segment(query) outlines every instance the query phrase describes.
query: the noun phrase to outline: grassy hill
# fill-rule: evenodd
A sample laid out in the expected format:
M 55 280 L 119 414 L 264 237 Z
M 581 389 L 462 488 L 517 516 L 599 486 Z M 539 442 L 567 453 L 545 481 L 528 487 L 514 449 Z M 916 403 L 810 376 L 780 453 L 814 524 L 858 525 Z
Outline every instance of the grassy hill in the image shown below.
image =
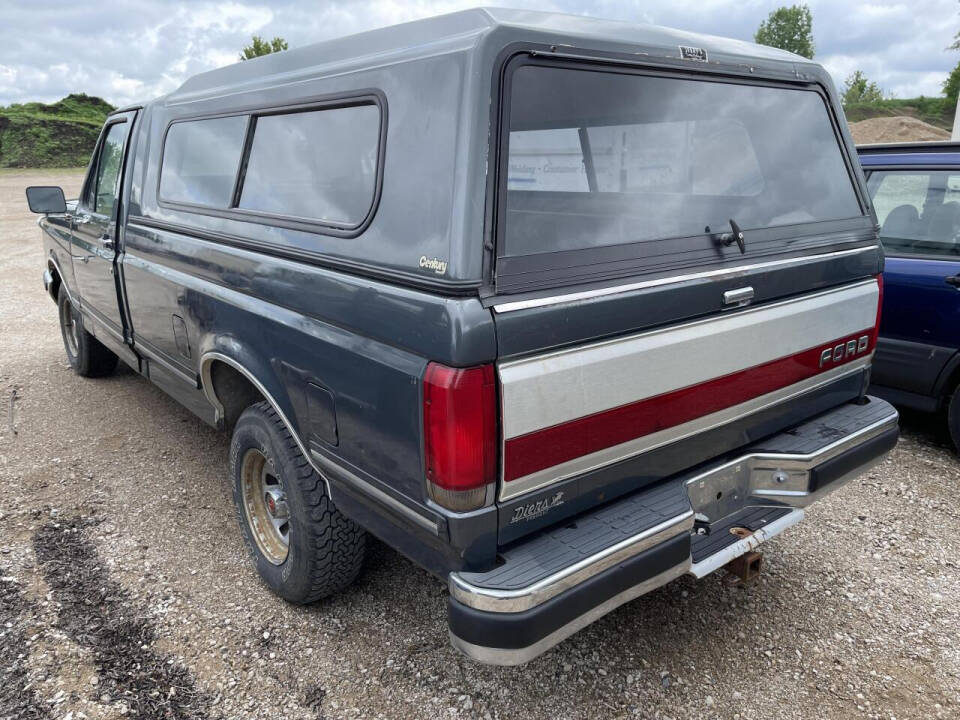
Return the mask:
M 875 103 L 859 104 L 848 104 L 844 109 L 848 122 L 852 123 L 879 117 L 912 117 L 934 126 L 951 131 L 956 107 L 955 101 L 942 97 L 921 97 L 905 99 L 885 99 Z
M 55 103 L 49 104 L 36 103 L 16 104 L 0 108 L 0 168 L 81 167 L 86 165 L 106 116 L 114 107 L 100 98 L 79 94 L 72 94 Z

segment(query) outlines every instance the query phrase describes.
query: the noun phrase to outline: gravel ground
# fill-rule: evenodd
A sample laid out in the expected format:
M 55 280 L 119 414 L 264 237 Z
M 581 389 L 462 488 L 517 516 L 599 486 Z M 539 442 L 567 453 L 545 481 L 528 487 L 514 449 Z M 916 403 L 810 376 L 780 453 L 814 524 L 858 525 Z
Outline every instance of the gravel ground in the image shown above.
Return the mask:
M 100 381 L 77 378 L 66 364 L 53 303 L 42 292 L 40 234 L 26 208 L 22 189 L 28 184 L 60 184 L 75 195 L 82 177 L 75 171 L 1 171 L 0 176 L 0 551 L 0 718 L 321 718 L 386 717 L 577 718 L 955 718 L 960 716 L 960 584 L 957 494 L 960 467 L 935 419 L 908 415 L 901 444 L 887 461 L 808 512 L 808 520 L 765 545 L 765 574 L 750 588 L 732 587 L 716 574 L 700 582 L 685 578 L 624 606 L 522 669 L 476 666 L 449 648 L 445 631 L 445 587 L 396 553 L 378 542 L 357 585 L 340 596 L 303 609 L 271 596 L 249 566 L 235 523 L 226 476 L 228 438 L 204 425 L 128 368 Z

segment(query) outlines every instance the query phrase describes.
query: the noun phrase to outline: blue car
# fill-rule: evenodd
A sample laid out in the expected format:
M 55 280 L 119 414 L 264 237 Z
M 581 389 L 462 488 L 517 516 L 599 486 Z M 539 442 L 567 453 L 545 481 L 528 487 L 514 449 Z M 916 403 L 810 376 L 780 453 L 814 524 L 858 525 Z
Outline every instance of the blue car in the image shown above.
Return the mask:
M 932 413 L 946 408 L 950 434 L 956 448 L 960 449 L 960 237 L 960 143 L 903 143 L 861 146 L 857 149 L 875 209 L 886 256 L 880 336 L 873 366 L 871 392 L 898 405 Z

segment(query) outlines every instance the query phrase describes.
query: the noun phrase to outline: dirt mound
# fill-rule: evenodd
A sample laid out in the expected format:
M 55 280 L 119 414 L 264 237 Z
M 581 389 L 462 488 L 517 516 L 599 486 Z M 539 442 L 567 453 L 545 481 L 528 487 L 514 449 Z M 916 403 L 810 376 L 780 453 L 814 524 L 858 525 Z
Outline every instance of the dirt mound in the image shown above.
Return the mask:
M 878 117 L 851 123 L 850 127 L 853 138 L 857 144 L 872 143 L 907 142 L 949 140 L 950 132 L 908 116 Z

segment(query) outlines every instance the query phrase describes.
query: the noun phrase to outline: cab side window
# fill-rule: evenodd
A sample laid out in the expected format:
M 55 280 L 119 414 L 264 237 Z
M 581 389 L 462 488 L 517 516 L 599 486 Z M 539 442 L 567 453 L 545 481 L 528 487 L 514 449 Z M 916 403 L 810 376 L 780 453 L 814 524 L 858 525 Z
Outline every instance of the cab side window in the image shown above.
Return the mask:
M 960 253 L 960 176 L 944 171 L 875 171 L 869 177 L 868 186 L 881 229 L 880 234 L 883 245 L 890 254 L 898 254 L 957 257 Z
M 88 198 L 88 204 L 94 212 L 109 217 L 113 216 L 119 189 L 118 185 L 122 163 L 124 143 L 127 128 L 125 123 L 115 123 L 109 127 L 101 147 L 96 173 L 91 189 L 91 194 Z

